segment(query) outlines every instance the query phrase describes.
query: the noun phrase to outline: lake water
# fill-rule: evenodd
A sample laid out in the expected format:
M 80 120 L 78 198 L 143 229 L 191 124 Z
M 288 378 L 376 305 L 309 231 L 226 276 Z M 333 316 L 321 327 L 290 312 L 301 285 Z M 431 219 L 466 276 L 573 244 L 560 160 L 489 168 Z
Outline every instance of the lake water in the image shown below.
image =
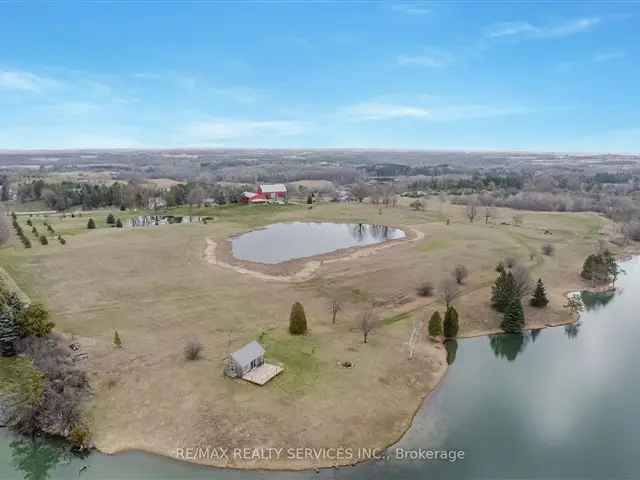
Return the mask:
M 319 472 L 249 472 L 212 469 L 179 463 L 162 457 L 132 452 L 111 457 L 95 453 L 85 459 L 64 460 L 64 456 L 51 443 L 33 444 L 26 442 L 12 445 L 9 436 L 0 437 L 0 478 L 59 479 L 77 478 L 80 467 L 89 465 L 79 478 L 98 479 L 240 479 L 245 480 L 330 479 L 395 480 L 452 479 L 640 479 L 640 466 L 637 460 L 640 443 L 640 386 L 638 368 L 640 361 L 640 294 L 640 261 L 635 259 L 624 264 L 627 273 L 619 282 L 620 292 L 615 296 L 585 296 L 590 306 L 576 326 L 545 329 L 533 335 L 483 337 L 459 341 L 448 346 L 451 366 L 442 384 L 416 416 L 413 426 L 396 447 L 408 449 L 427 448 L 457 449 L 465 451 L 465 458 L 455 463 L 387 460 Z
M 294 222 L 274 224 L 262 229 L 252 231 L 232 238 L 232 251 L 234 256 L 239 259 L 268 264 L 274 264 L 294 259 L 329 253 L 339 249 L 376 244 L 389 240 L 400 239 L 406 236 L 402 230 L 381 225 L 367 224 Z

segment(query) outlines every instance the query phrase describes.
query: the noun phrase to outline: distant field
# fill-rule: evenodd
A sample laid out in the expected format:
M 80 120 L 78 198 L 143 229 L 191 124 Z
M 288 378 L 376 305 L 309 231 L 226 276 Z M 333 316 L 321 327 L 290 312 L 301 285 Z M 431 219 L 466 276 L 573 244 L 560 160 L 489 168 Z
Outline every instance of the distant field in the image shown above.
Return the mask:
M 425 279 L 437 285 L 458 263 L 466 265 L 471 273 L 457 302 L 463 336 L 497 330 L 500 319 L 487 304 L 497 262 L 509 254 L 532 266 L 534 277 L 544 277 L 552 305 L 541 313 L 525 308 L 532 325 L 566 321 L 563 292 L 581 284 L 577 268 L 610 224 L 598 215 L 518 212 L 524 218 L 522 227 L 500 224 L 510 220 L 515 212 L 501 209 L 488 225 L 481 220 L 468 224 L 463 208 L 434 202 L 427 211 L 417 212 L 405 206 L 381 209 L 365 204 L 281 205 L 241 206 L 172 209 L 171 213 L 214 217 L 211 223 L 114 230 L 104 222 L 109 211 L 83 213 L 81 218 L 33 218 L 33 223 L 45 234 L 44 220 L 69 239 L 64 247 L 55 241 L 44 247 L 33 238 L 33 249 L 27 250 L 15 241 L 0 250 L 0 264 L 34 301 L 43 301 L 51 310 L 59 330 L 74 336 L 87 352 L 95 398 L 91 412 L 97 445 L 108 452 L 136 448 L 170 455 L 178 444 L 249 446 L 293 444 L 320 448 L 335 445 L 382 446 L 399 437 L 425 394 L 433 388 L 444 370 L 444 350 L 423 338 L 413 360 L 408 361 L 407 342 L 413 322 L 443 308 L 435 298 L 418 298 L 415 287 Z M 233 234 L 275 222 L 297 220 L 381 223 L 423 232 L 422 240 L 403 243 L 371 256 L 323 265 L 314 279 L 298 284 L 265 281 L 209 264 L 204 255 L 207 237 L 220 241 Z M 267 349 L 267 358 L 285 365 L 284 373 L 261 389 L 222 375 L 223 358 L 249 340 L 260 340 Z M 311 334 L 292 338 L 287 332 L 289 309 L 296 300 L 305 305 Z M 364 346 L 357 324 L 360 313 L 374 301 L 382 325 Z M 204 359 L 193 363 L 183 360 L 182 345 L 193 336 L 205 344 Z M 327 305 L 335 297 L 345 303 L 336 325 L 332 325 Z M 552 242 L 557 252 L 552 258 L 540 254 L 544 242 Z M 119 351 L 111 343 L 117 329 L 125 346 Z M 97 230 L 85 229 L 89 217 L 97 221 Z M 252 466 L 296 467 L 271 462 Z M 144 213 L 112 211 L 120 217 Z M 340 367 L 342 361 L 353 362 L 354 369 Z

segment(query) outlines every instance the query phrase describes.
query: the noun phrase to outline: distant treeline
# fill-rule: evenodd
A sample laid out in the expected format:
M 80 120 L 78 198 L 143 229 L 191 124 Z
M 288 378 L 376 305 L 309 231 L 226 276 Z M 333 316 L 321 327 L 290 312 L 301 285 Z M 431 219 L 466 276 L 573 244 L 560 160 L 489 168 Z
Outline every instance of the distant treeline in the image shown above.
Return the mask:
M 242 192 L 252 187 L 245 186 L 234 186 L 218 184 L 206 184 L 194 182 L 176 185 L 170 188 L 161 190 L 143 184 L 116 182 L 110 185 L 95 185 L 73 182 L 48 183 L 41 179 L 21 184 L 18 189 L 18 200 L 22 202 L 43 200 L 48 208 L 61 211 L 71 208 L 93 209 L 113 206 L 127 208 L 146 208 L 165 203 L 169 207 L 185 205 L 200 205 L 209 199 L 218 204 L 237 203 L 240 199 Z

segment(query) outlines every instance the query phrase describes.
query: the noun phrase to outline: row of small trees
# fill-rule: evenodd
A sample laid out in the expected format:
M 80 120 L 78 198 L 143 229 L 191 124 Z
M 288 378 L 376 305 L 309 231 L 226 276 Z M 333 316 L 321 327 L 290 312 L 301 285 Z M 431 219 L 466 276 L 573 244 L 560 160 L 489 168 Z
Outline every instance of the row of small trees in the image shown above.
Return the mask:
M 15 212 L 12 212 L 11 217 L 12 215 L 12 223 L 18 237 L 19 237 L 25 248 L 31 248 L 31 242 L 29 238 L 25 235 L 22 228 L 17 220 L 17 216 Z
M 17 234 L 25 248 L 31 248 L 31 241 L 25 234 L 17 219 L 15 212 L 12 212 L 12 222 Z M 49 241 L 46 235 L 40 233 L 29 218 L 26 223 L 32 227 L 32 233 L 39 241 L 43 245 L 48 245 Z M 43 222 L 49 232 L 55 235 L 56 233 L 52 226 L 47 222 Z M 66 245 L 66 240 L 58 232 L 57 238 L 61 245 Z
M 444 316 L 444 321 L 443 321 L 439 311 L 436 310 L 432 315 L 429 321 L 428 328 L 428 332 L 430 336 L 436 338 L 438 337 L 453 338 L 457 337 L 459 329 L 458 313 L 453 306 L 449 306 L 446 310 Z
M 123 228 L 123 224 L 120 218 L 115 218 L 115 216 L 111 213 L 110 212 L 106 219 L 106 224 L 110 225 L 113 227 L 119 228 Z M 87 229 L 95 229 L 96 227 L 96 223 L 94 219 L 90 217 L 87 223 Z

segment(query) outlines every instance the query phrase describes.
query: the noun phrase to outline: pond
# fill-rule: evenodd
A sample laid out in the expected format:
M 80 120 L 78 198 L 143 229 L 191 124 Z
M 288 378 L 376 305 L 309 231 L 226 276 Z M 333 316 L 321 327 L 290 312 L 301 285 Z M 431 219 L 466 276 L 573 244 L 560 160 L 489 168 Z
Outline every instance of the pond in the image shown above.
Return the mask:
M 441 385 L 418 413 L 411 428 L 398 444 L 390 449 L 391 459 L 338 469 L 302 472 L 251 472 L 210 469 L 138 452 L 130 452 L 114 456 L 94 454 L 85 459 L 68 458 L 49 443 L 18 442 L 8 436 L 0 437 L 0 478 L 59 479 L 76 478 L 83 465 L 89 466 L 79 478 L 96 479 L 219 479 L 258 480 L 317 479 L 408 480 L 439 479 L 631 479 L 640 478 L 640 466 L 636 458 L 640 441 L 640 385 L 637 368 L 640 363 L 640 325 L 637 314 L 640 310 L 640 260 L 636 258 L 623 264 L 627 274 L 619 280 L 620 292 L 616 295 L 583 295 L 588 308 L 577 325 L 547 329 L 522 336 L 494 336 L 462 340 L 448 344 L 450 369 Z M 407 449 L 438 448 L 465 451 L 464 459 L 455 462 L 393 459 L 395 447 Z
M 382 225 L 355 223 L 294 222 L 273 224 L 267 227 L 242 234 L 232 238 L 232 253 L 237 259 L 269 264 L 275 264 L 290 260 L 330 253 L 340 249 L 377 244 L 385 241 L 405 238 L 405 234 L 402 230 Z

